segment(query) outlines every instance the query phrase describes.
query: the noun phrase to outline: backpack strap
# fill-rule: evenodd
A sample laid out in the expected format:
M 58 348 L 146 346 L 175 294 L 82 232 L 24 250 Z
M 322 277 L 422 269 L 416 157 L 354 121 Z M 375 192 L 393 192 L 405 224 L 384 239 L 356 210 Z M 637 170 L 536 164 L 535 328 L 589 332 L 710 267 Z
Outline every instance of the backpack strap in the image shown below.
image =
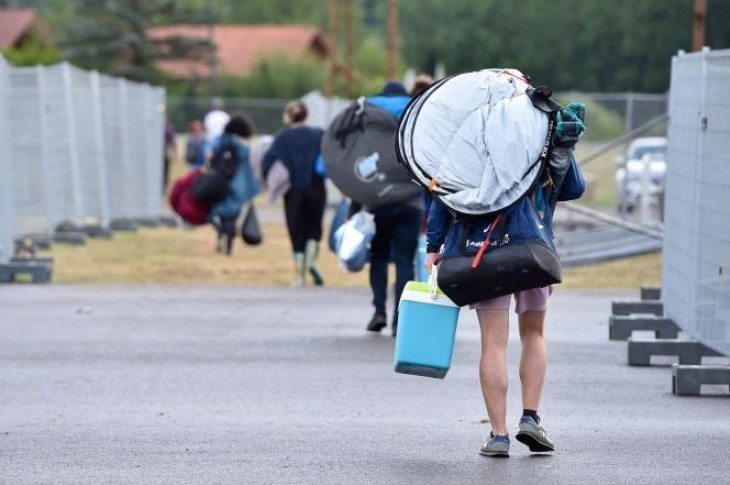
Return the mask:
M 345 115 L 342 122 L 335 133 L 335 139 L 340 142 L 340 147 L 344 148 L 346 143 L 347 137 L 351 134 L 357 131 L 364 131 L 364 123 L 363 116 L 365 108 L 365 97 L 360 97 L 357 101 L 352 104 Z
M 482 257 L 487 250 L 491 242 L 491 237 L 493 232 L 496 227 L 499 227 L 502 233 L 509 215 L 505 213 L 505 209 L 499 213 L 490 226 L 484 243 L 479 250 L 472 261 L 471 268 L 475 269 L 479 266 Z

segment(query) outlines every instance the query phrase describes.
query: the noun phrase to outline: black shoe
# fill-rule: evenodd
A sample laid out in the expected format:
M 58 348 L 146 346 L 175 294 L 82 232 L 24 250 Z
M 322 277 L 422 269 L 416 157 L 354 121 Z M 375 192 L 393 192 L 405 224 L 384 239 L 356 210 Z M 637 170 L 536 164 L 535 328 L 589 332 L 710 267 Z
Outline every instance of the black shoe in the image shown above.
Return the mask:
M 376 312 L 371 319 L 367 326 L 367 330 L 373 332 L 379 332 L 387 326 L 387 316 L 383 313 Z

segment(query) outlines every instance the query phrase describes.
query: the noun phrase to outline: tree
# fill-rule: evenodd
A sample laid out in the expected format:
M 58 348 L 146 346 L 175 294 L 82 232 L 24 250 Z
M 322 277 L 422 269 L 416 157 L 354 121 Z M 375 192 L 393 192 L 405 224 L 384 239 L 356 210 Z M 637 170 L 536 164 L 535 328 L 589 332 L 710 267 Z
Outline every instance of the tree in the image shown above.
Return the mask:
M 2 55 L 7 59 L 10 64 L 17 67 L 41 65 L 50 65 L 60 62 L 61 58 L 61 53 L 56 47 L 47 45 L 36 40 L 30 39 L 25 41 L 21 47 L 17 48 L 2 49 Z
M 177 37 L 160 40 L 150 39 L 147 34 L 148 28 L 156 22 L 173 18 L 176 13 L 176 2 L 172 0 L 76 0 L 66 13 L 67 22 L 60 33 L 61 45 L 66 56 L 73 62 L 85 68 L 93 69 L 139 81 L 156 81 L 161 77 L 155 65 L 158 60 L 169 58 L 197 60 L 207 59 L 212 55 L 214 46 L 206 40 Z
M 401 0 L 401 37 L 402 53 L 408 63 L 432 72 L 437 62 L 444 62 L 447 72 L 454 73 L 489 67 L 512 66 L 530 73 L 537 82 L 548 84 L 559 90 L 575 89 L 603 91 L 666 91 L 669 81 L 670 59 L 679 49 L 690 50 L 693 0 L 676 0 L 670 3 L 645 0 L 616 0 L 609 2 L 602 0 L 524 0 L 518 4 L 496 0 L 432 0 L 425 2 L 414 0 Z M 716 49 L 730 47 L 730 24 L 726 20 L 730 14 L 730 3 L 723 0 L 708 0 L 708 44 Z

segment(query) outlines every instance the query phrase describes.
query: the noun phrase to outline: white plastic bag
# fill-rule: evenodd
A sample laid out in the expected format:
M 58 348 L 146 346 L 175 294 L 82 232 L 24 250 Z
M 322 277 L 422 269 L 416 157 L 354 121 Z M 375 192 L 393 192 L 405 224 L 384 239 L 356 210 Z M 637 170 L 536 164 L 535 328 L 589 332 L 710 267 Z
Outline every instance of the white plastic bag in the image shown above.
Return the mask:
M 344 269 L 350 272 L 357 272 L 361 270 L 370 259 L 370 244 L 375 234 L 375 230 L 374 215 L 368 212 L 362 211 L 357 213 L 340 227 L 335 234 L 335 238 L 337 242 L 337 255 L 341 265 Z

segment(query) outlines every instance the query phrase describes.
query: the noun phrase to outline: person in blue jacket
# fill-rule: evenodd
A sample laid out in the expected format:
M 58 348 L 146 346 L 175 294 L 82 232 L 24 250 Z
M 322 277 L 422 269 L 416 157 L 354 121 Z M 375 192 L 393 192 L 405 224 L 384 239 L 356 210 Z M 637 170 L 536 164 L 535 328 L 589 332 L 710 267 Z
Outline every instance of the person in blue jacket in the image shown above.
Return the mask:
M 540 403 L 547 363 L 546 347 L 543 331 L 547 306 L 552 287 L 530 289 L 514 294 L 522 348 L 520 367 L 523 412 L 516 439 L 527 445 L 532 452 L 549 452 L 554 450 L 554 445 L 544 428 L 537 413 Z M 481 329 L 482 349 L 479 371 L 481 385 L 491 427 L 491 433 L 480 449 L 481 454 L 491 456 L 508 456 L 510 443 L 506 423 L 507 385 L 506 353 L 509 331 L 509 310 L 512 294 L 470 305 L 476 310 Z M 585 182 L 572 154 L 572 148 L 578 137 L 564 134 L 557 130 L 554 140 L 553 160 L 565 160 L 564 167 L 551 172 L 550 183 L 538 186 L 531 195 L 545 225 L 552 235 L 552 215 L 557 201 L 578 199 L 585 191 Z M 451 212 L 435 197 L 432 203 L 427 225 L 427 257 L 424 265 L 430 273 L 433 264 L 437 264 L 439 253 L 454 219 Z
M 423 199 L 419 194 L 410 200 L 398 203 L 375 207 L 366 207 L 375 217 L 376 233 L 371 243 L 371 256 L 369 277 L 373 298 L 374 313 L 366 328 L 370 332 L 379 332 L 387 326 L 387 316 L 386 309 L 388 282 L 388 265 L 391 257 L 396 267 L 395 298 L 392 322 L 392 335 L 396 337 L 398 318 L 398 301 L 407 282 L 414 279 L 414 260 L 418 245 L 418 239 L 423 217 Z M 396 81 L 387 81 L 381 93 L 367 98 L 367 102 L 393 114 L 396 118 L 400 118 L 411 98 L 403 85 Z M 354 214 L 362 207 L 357 201 L 352 201 L 350 213 Z
M 252 170 L 247 141 L 255 132 L 253 124 L 246 116 L 239 114 L 234 114 L 226 125 L 222 135 L 212 141 L 213 154 L 225 142 L 232 142 L 237 150 L 239 165 L 234 175 L 230 180 L 228 195 L 212 206 L 207 218 L 217 229 L 218 235 L 217 251 L 221 252 L 225 251 L 230 256 L 232 252 L 233 241 L 237 232 L 237 223 L 243 206 L 252 200 L 259 192 L 259 187 Z

